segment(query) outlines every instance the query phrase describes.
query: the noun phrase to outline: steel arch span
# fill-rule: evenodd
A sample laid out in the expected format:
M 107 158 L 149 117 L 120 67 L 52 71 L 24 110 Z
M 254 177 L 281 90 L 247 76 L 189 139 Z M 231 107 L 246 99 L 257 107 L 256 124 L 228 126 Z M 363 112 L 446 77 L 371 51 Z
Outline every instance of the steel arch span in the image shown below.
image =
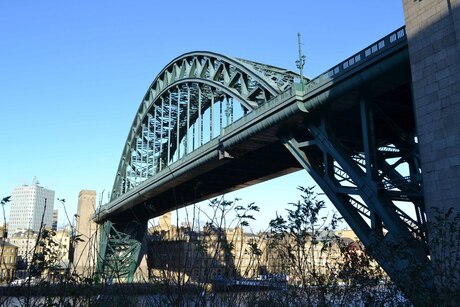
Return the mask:
M 109 203 L 100 207 L 93 217 L 96 222 L 103 224 L 97 273 L 101 275 L 132 279 L 140 257 L 144 254 L 142 244 L 148 219 L 179 207 L 300 169 L 307 170 L 379 263 L 399 286 L 421 302 L 432 286 L 432 271 L 428 255 L 426 217 L 411 91 L 411 76 L 404 28 L 400 28 L 325 72 L 316 78 L 299 84 L 293 81 L 300 76 L 288 70 L 208 52 L 191 52 L 175 58 L 159 73 L 145 94 L 132 125 L 122 153 Z M 405 211 L 412 208 L 415 214 L 409 216 Z
M 205 51 L 195 51 L 177 57 L 164 67 L 149 87 L 141 102 L 130 129 L 120 160 L 111 194 L 111 201 L 116 200 L 151 178 L 163 171 L 221 135 L 225 128 L 292 87 L 297 74 L 291 71 L 273 66 Z M 103 259 L 98 262 L 98 278 L 104 276 L 116 276 L 132 280 L 133 273 L 139 262 L 139 255 L 143 255 L 141 242 L 146 230 L 145 217 L 133 221 L 121 222 L 105 221 L 100 240 L 100 254 Z
M 292 86 L 296 73 L 276 67 L 241 59 L 234 58 L 210 52 L 190 52 L 177 57 L 162 70 L 151 84 L 142 101 L 133 122 L 122 153 L 111 195 L 111 200 L 117 198 L 209 141 L 220 135 L 224 128 Z

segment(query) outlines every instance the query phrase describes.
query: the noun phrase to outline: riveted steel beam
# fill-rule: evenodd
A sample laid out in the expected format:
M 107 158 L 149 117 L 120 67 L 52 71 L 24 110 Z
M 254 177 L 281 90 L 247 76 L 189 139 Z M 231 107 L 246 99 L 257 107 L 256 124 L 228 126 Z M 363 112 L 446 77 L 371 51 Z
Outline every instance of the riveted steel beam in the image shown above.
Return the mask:
M 147 223 L 137 221 L 126 221 L 115 223 L 108 220 L 101 227 L 99 246 L 99 251 L 95 277 L 96 282 L 108 281 L 127 282 L 133 282 L 135 271 L 143 255 L 142 248 L 147 231 Z
M 308 171 L 332 202 L 367 248 L 396 283 L 409 293 L 423 298 L 432 286 L 432 275 L 431 264 L 427 255 L 427 239 L 425 233 L 425 222 L 419 178 L 415 181 L 401 173 L 407 171 L 401 169 L 402 164 L 408 166 L 419 176 L 416 165 L 417 157 L 417 146 L 413 139 L 407 136 L 391 137 L 394 143 L 383 146 L 382 131 L 378 143 L 375 128 L 373 106 L 370 101 L 362 98 L 353 118 L 361 118 L 361 146 L 346 137 L 354 138 L 359 137 L 342 133 L 334 122 L 334 115 L 325 116 L 318 120 L 304 120 L 305 129 L 303 135 L 290 136 L 284 137 L 284 144 L 304 168 Z M 398 207 L 397 201 L 405 200 L 404 207 L 410 203 L 416 208 L 417 218 L 410 216 Z M 392 148 L 393 155 L 385 156 L 384 146 Z M 337 133 L 341 138 L 336 137 Z

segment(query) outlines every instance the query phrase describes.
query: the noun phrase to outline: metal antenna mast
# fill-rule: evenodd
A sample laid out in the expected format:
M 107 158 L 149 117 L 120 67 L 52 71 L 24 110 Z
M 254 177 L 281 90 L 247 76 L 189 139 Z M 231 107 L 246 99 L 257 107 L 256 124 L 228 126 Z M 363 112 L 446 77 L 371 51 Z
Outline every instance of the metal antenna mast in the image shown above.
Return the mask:
M 298 33 L 298 44 L 299 58 L 296 62 L 296 65 L 299 70 L 300 76 L 301 87 L 301 91 L 304 92 L 303 72 L 303 68 L 304 66 L 306 57 L 302 54 L 301 45 L 301 35 L 299 31 Z

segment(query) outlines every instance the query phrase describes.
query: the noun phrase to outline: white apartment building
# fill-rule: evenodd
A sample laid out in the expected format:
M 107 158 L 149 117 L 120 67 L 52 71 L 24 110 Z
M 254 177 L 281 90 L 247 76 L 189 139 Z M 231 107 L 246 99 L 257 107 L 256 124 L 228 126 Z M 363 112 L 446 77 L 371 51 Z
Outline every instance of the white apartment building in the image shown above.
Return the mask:
M 53 221 L 53 212 L 55 192 L 51 190 L 42 187 L 37 184 L 32 185 L 24 185 L 13 189 L 12 196 L 12 201 L 10 213 L 8 232 L 8 237 L 12 237 L 15 232 L 27 230 L 31 230 L 38 233 L 42 224 L 47 228 L 51 228 Z

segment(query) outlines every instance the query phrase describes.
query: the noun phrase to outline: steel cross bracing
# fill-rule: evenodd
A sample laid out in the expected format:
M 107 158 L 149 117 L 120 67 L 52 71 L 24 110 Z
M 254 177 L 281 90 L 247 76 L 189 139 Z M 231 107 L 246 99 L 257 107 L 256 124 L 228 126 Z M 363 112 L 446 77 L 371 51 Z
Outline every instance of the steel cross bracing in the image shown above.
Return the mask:
M 96 280 L 99 282 L 103 280 L 109 281 L 114 280 L 121 282 L 133 282 L 135 271 L 143 255 L 141 251 L 146 233 L 147 224 L 130 221 L 121 226 L 113 223 L 110 221 L 105 221 L 101 228 L 98 258 L 96 272 Z
M 296 74 L 287 70 L 246 60 L 233 58 L 208 52 L 194 52 L 180 56 L 168 64 L 156 78 L 145 95 L 131 128 L 119 165 L 111 196 L 112 200 L 120 196 L 222 133 L 222 129 L 288 88 L 292 86 Z
M 285 137 L 285 145 L 319 185 L 364 244 L 394 280 L 399 284 L 412 283 L 413 290 L 421 294 L 429 288 L 430 265 L 427 255 L 426 220 L 421 181 L 420 161 L 414 135 L 408 135 L 381 110 L 363 98 L 359 108 L 363 141 L 361 148 L 347 146 L 348 140 L 341 140 L 335 136 L 338 131 L 330 122 L 335 118 L 322 117 L 319 121 L 309 121 L 305 123 L 306 129 L 302 135 Z M 378 144 L 374 122 L 376 117 L 394 132 L 393 144 Z M 403 206 L 407 212 L 407 206 L 413 206 L 414 219 L 397 206 Z M 419 280 L 412 280 L 413 276 L 409 274 L 410 267 L 417 271 Z M 405 176 L 401 173 L 408 172 L 410 176 Z

